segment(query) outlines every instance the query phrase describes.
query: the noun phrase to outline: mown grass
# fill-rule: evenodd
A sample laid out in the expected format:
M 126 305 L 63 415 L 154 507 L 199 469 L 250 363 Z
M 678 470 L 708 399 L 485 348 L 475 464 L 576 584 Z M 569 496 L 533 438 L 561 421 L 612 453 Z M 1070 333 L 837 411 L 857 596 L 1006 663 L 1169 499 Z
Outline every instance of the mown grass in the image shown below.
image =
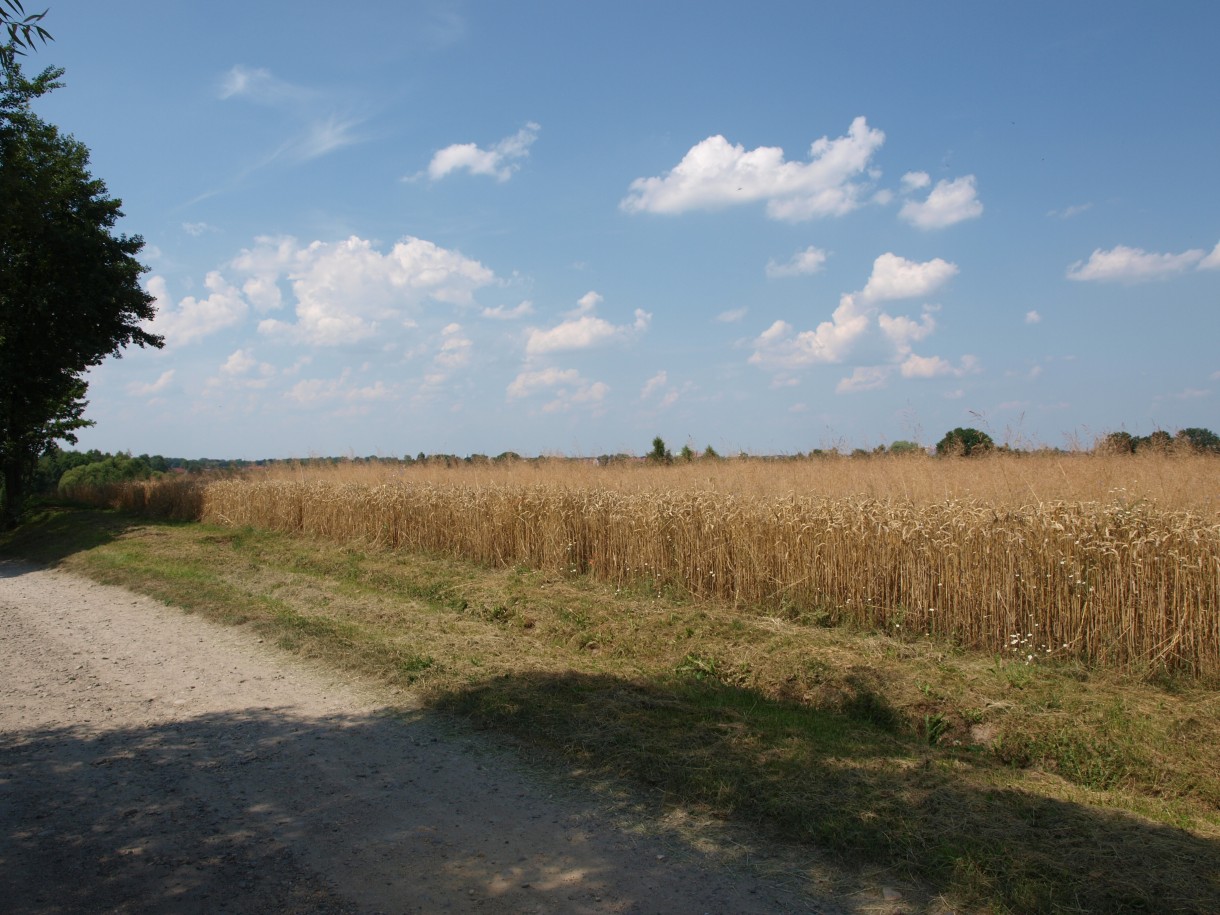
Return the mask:
M 1214 684 L 1170 676 L 1151 682 L 1068 663 L 969 653 L 933 640 L 853 632 L 818 617 L 694 600 L 643 582 L 617 589 L 590 578 L 348 547 L 250 529 L 133 521 L 107 512 L 46 512 L 3 542 L 4 549 L 137 590 L 225 622 L 248 625 L 284 648 L 406 691 L 435 708 L 506 734 L 590 779 L 624 778 L 659 792 L 667 802 L 745 823 L 772 839 L 830 849 L 851 865 L 881 865 L 918 881 L 956 907 L 995 912 L 1220 912 L 1220 709 Z

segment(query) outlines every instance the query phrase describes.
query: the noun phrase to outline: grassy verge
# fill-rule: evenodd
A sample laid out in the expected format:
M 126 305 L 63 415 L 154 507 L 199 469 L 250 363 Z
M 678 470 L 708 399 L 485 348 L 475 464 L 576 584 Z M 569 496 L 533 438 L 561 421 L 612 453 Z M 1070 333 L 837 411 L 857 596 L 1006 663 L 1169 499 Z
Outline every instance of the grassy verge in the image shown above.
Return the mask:
M 48 511 L 0 542 L 0 549 L 128 587 L 225 622 L 250 625 L 282 647 L 414 692 L 440 709 L 514 736 L 588 775 L 624 777 L 663 791 L 670 801 L 752 825 L 772 838 L 827 847 L 848 861 L 901 869 L 960 905 L 990 911 L 1220 911 L 1220 706 L 1214 684 L 1139 680 L 1078 667 L 972 655 L 929 641 L 907 641 L 677 598 L 644 586 L 625 592 L 589 580 L 518 569 L 492 570 L 454 561 L 348 548 L 246 529 L 135 521 L 108 513 Z

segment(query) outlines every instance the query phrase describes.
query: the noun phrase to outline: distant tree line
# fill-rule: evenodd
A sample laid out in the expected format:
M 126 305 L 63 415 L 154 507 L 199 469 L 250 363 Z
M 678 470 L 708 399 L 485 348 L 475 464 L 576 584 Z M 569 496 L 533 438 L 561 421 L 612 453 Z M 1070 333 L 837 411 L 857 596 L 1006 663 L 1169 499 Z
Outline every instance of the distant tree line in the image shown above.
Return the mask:
M 91 485 L 153 478 L 166 474 L 228 473 L 258 467 L 317 465 L 437 466 L 446 468 L 569 460 L 579 460 L 606 466 L 639 463 L 666 465 L 723 459 L 710 444 L 700 452 L 688 442 L 675 456 L 659 435 L 643 456 L 624 453 L 604 454 L 594 458 L 526 457 L 509 450 L 493 456 L 477 453 L 466 456 L 446 453 L 396 457 L 371 456 L 313 457 L 306 459 L 265 459 L 261 460 L 163 457 L 159 455 L 102 452 L 96 449 L 82 452 L 54 448 L 39 459 L 31 479 L 31 492 L 46 494 L 55 492 L 60 486 Z M 1191 427 L 1172 434 L 1161 429 L 1143 437 L 1124 432 L 1109 433 L 1096 443 L 1094 452 L 1110 454 L 1160 453 L 1206 453 L 1220 455 L 1220 436 L 1206 428 Z M 1006 445 L 996 445 L 988 434 L 977 429 L 960 427 L 947 432 L 935 446 L 935 454 L 942 457 L 975 457 L 992 453 L 1027 453 Z M 846 453 L 852 457 L 929 455 L 929 449 L 912 441 L 900 440 L 868 450 L 858 448 Z M 831 448 L 787 455 L 738 455 L 753 460 L 782 461 L 844 457 L 844 452 Z M 1037 452 L 1067 453 L 1061 449 L 1039 448 Z
M 1157 430 L 1147 436 L 1134 436 L 1124 431 L 1111 433 L 1103 438 L 1099 444 L 1099 449 L 1105 452 L 1119 454 L 1143 452 L 1166 452 L 1174 450 L 1201 453 L 1220 453 L 1220 436 L 1208 429 L 1202 428 L 1185 428 L 1172 435 L 1163 430 Z
M 39 457 L 31 478 L 31 492 L 45 494 L 55 492 L 60 485 L 93 485 L 151 478 L 170 473 L 197 473 L 230 471 L 267 463 L 262 461 L 170 458 L 159 455 L 142 454 L 135 457 L 128 452 L 108 453 L 94 449 L 82 452 L 55 448 Z

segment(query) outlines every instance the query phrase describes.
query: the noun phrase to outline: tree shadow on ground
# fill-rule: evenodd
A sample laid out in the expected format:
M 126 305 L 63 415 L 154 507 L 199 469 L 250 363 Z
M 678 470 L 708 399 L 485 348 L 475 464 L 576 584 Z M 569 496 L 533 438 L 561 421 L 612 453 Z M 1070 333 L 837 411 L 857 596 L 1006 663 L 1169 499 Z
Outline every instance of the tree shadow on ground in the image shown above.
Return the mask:
M 183 718 L 135 728 L 57 727 L 0 733 L 0 898 L 7 913 L 100 912 L 258 913 L 421 912 L 456 911 L 593 913 L 606 911 L 731 912 L 797 911 L 785 891 L 748 882 L 716 887 L 697 866 L 680 867 L 663 853 L 673 847 L 602 826 L 596 805 L 553 799 L 478 736 L 455 732 L 426 713 L 306 719 L 282 708 Z
M 994 786 L 986 776 L 998 766 L 992 760 L 920 747 L 897 731 L 882 699 L 861 686 L 858 697 L 834 712 L 773 700 L 755 692 L 713 681 L 684 678 L 639 682 L 604 675 L 534 673 L 504 676 L 440 697 L 440 707 L 553 748 L 587 771 L 625 775 L 727 816 L 754 824 L 777 836 L 839 851 L 847 860 L 897 866 L 952 898 L 1017 912 L 1068 911 L 1220 912 L 1220 842 L 1121 812 Z
M 53 565 L 76 553 L 86 551 L 109 543 L 142 522 L 137 518 L 109 511 L 73 508 L 61 505 L 46 505 L 29 511 L 21 525 L 10 531 L 0 532 L 0 559 L 16 559 L 43 565 Z

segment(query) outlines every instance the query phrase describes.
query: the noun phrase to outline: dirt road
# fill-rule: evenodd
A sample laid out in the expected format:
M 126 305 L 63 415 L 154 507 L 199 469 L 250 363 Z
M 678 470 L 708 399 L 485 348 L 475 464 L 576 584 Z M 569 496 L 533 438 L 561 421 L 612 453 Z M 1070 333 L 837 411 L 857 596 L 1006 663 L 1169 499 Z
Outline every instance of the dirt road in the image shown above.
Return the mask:
M 245 629 L 220 627 L 139 596 L 60 573 L 0 561 L 0 908 L 9 913 L 120 912 L 387 912 L 743 913 L 840 912 L 704 855 L 674 833 L 632 830 L 605 802 L 576 795 L 480 736 L 463 732 L 422 712 L 389 716 L 373 694 L 286 658 Z

